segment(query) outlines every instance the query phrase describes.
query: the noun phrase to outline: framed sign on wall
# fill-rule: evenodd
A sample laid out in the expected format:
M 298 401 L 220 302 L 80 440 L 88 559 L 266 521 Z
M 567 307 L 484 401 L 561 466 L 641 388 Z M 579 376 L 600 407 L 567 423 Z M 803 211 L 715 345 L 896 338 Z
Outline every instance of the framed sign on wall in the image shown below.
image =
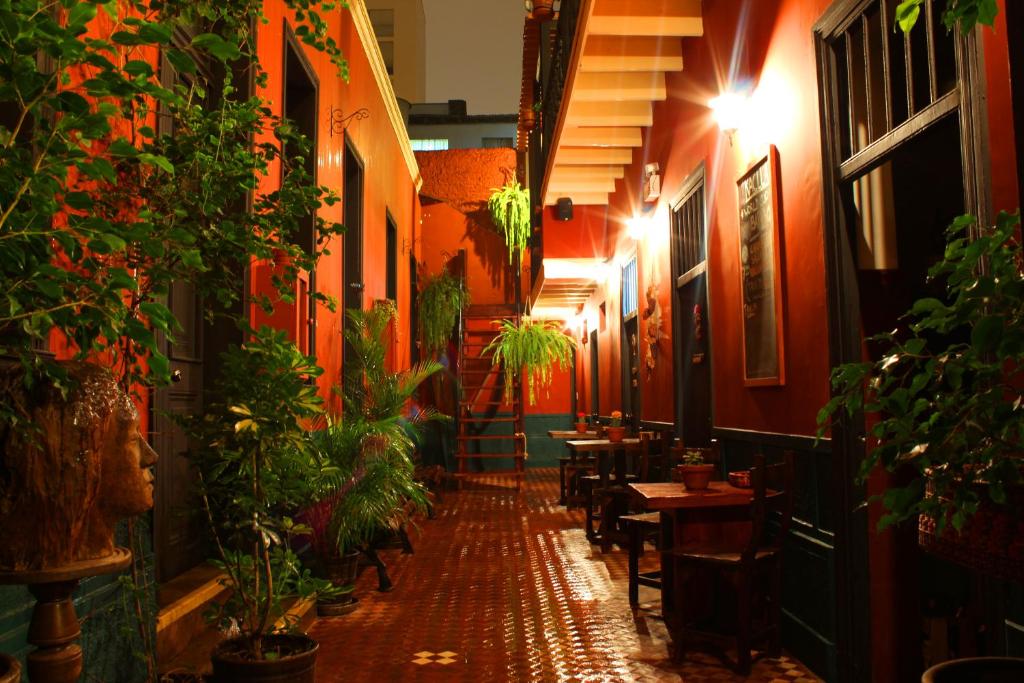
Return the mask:
M 746 386 L 776 386 L 785 384 L 781 267 L 778 152 L 774 146 L 770 146 L 766 155 L 757 160 L 737 182 L 739 214 L 739 251 L 741 270 L 741 286 L 744 380 Z

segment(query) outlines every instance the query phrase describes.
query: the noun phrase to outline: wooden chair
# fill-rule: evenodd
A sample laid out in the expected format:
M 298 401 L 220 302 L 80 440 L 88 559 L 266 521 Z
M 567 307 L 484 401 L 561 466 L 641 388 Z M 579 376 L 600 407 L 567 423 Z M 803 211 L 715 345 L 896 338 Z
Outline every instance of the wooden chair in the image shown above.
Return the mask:
M 629 537 L 628 556 L 628 585 L 629 605 L 635 609 L 638 605 L 639 585 L 662 589 L 661 571 L 639 572 L 639 559 L 643 555 L 645 542 L 650 542 L 659 550 L 660 527 L 661 523 L 659 512 L 649 512 L 621 516 L 620 520 L 625 526 Z
M 737 672 L 748 675 L 751 667 L 751 647 L 758 642 L 767 642 L 767 655 L 774 657 L 780 655 L 781 589 L 783 545 L 790 526 L 792 515 L 794 470 L 793 453 L 787 451 L 779 464 L 766 465 L 764 455 L 757 455 L 751 473 L 753 496 L 750 507 L 750 539 L 744 544 L 695 544 L 676 547 L 667 552 L 680 561 L 676 564 L 693 570 L 708 569 L 729 579 L 735 593 L 737 613 L 736 618 Z M 754 613 L 755 602 L 761 608 L 760 623 L 755 624 Z M 681 646 L 676 654 L 681 654 Z

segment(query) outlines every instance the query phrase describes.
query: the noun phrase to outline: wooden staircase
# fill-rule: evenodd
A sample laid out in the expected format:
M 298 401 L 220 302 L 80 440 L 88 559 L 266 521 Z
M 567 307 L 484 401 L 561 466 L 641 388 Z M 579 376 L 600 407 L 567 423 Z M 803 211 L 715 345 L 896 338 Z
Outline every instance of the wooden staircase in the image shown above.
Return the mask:
M 509 477 L 515 479 L 516 491 L 520 490 L 525 470 L 526 444 L 523 414 L 523 397 L 521 383 L 517 380 L 506 403 L 503 367 L 493 365 L 492 353 L 485 353 L 485 349 L 498 334 L 494 320 L 505 319 L 518 320 L 517 306 L 513 305 L 472 305 L 464 309 L 460 325 L 457 373 L 460 390 L 458 409 L 459 413 L 456 457 L 458 465 L 456 476 L 461 482 L 470 477 Z M 487 467 L 487 461 L 496 461 L 505 467 Z M 511 414 L 501 411 L 502 407 L 510 409 Z

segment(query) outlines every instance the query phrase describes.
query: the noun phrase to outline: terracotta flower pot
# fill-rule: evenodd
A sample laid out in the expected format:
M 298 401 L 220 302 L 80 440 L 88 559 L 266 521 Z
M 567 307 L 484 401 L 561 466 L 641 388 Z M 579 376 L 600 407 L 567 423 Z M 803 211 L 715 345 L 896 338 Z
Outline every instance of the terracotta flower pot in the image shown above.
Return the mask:
M 536 113 L 531 107 L 522 111 L 520 115 L 521 124 L 524 130 L 530 131 L 534 128 L 536 120 Z
M 8 655 L 0 653 L 0 683 L 20 683 L 21 679 L 21 667 L 19 661 Z
M 274 634 L 263 637 L 264 652 L 275 651 L 279 654 L 275 659 L 252 660 L 247 656 L 244 638 L 234 638 L 223 641 L 215 648 L 211 656 L 214 681 L 220 683 L 314 683 L 316 659 L 319 647 L 316 641 L 305 635 Z
M 317 600 L 316 607 L 318 617 L 336 617 L 346 615 L 356 610 L 359 602 L 358 598 L 351 595 L 345 595 L 333 600 Z
M 714 473 L 714 465 L 710 464 L 703 464 L 699 465 L 680 465 L 680 469 L 684 486 L 688 490 L 703 490 L 707 489 Z
M 621 442 L 625 436 L 626 428 L 622 426 L 607 426 L 607 436 L 609 441 L 616 443 Z
M 588 424 L 584 422 L 580 422 L 575 424 L 575 428 L 578 433 L 586 433 L 588 430 Z

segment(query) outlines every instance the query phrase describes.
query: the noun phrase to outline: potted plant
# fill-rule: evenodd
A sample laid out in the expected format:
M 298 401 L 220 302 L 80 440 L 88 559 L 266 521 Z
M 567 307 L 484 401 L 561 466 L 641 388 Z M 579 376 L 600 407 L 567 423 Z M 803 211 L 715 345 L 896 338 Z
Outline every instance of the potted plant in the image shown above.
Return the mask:
M 689 490 L 704 490 L 708 488 L 714 472 L 714 465 L 705 463 L 703 453 L 696 449 L 685 449 L 682 456 L 682 463 L 676 467 L 685 488 Z
M 529 190 L 521 186 L 517 180 L 493 190 L 488 202 L 488 207 L 495 225 L 502 232 L 508 251 L 509 263 L 511 264 L 516 253 L 520 254 L 528 248 L 532 231 L 531 218 L 531 206 Z
M 427 277 L 417 296 L 417 312 L 421 347 L 425 356 L 433 357 L 445 349 L 460 313 L 470 302 L 470 296 L 462 281 L 443 268 L 439 273 Z
M 432 410 L 424 409 L 411 416 L 404 415 L 406 406 L 421 384 L 440 369 L 440 364 L 433 361 L 423 362 L 398 373 L 388 372 L 385 362 L 384 332 L 396 313 L 389 306 L 376 306 L 368 311 L 350 310 L 345 335 L 353 356 L 341 389 L 345 410 L 343 421 L 326 418 L 326 427 L 311 434 L 329 474 L 319 481 L 319 503 L 312 509 L 314 550 L 328 569 L 328 576 L 337 585 L 351 585 L 354 581 L 359 549 L 367 549 L 381 532 L 394 531 L 407 522 L 412 512 L 426 509 L 427 491 L 414 477 L 413 436 L 424 422 L 445 418 Z
M 212 653 L 213 675 L 219 682 L 279 680 L 313 683 L 318 644 L 308 636 L 294 632 L 295 624 L 288 623 L 285 601 L 338 593 L 329 582 L 311 577 L 290 546 L 292 537 L 310 534 L 310 529 L 290 517 L 308 497 L 311 483 L 320 480 L 324 469 L 303 428 L 303 422 L 322 416 L 323 401 L 317 394 L 316 378 L 323 372 L 282 333 L 263 326 L 242 346 L 232 346 L 223 354 L 219 399 L 207 408 L 205 415 L 183 421 L 197 445 L 190 454 L 197 474 L 203 507 L 217 554 L 212 563 L 223 572 L 230 596 L 211 617 L 224 632 L 236 634 L 221 642 Z
M 586 414 L 582 412 L 578 412 L 576 421 L 575 426 L 577 433 L 583 434 L 587 432 L 589 427 Z
M 1024 325 L 1024 279 L 1020 270 L 1024 255 L 1018 236 L 1019 215 L 1001 213 L 993 227 L 980 230 L 972 216 L 959 217 L 950 227 L 944 258 L 931 268 L 928 277 L 946 281 L 945 299 L 923 298 L 912 305 L 903 328 L 874 338 L 884 349 L 877 361 L 841 365 L 832 372 L 835 395 L 818 415 L 820 435 L 840 413 L 853 417 L 863 412 L 879 416 L 869 431 L 873 441 L 859 471 L 862 482 L 876 466 L 909 475 L 909 483 L 890 488 L 880 497 L 887 511 L 879 526 L 917 518 L 923 547 L 947 558 L 1005 578 L 1021 578 L 1024 567 L 1024 545 L 1019 518 L 1023 502 L 1021 440 L 1024 433 Z
M 607 432 L 608 440 L 612 442 L 621 442 L 624 437 L 626 429 L 622 424 L 623 417 L 622 412 L 618 410 L 613 410 L 610 416 L 611 420 L 607 428 Z
M 484 350 L 484 354 L 493 353 L 493 365 L 503 364 L 506 398 L 510 397 L 516 378 L 526 376 L 528 401 L 531 405 L 536 403 L 536 390 L 546 388 L 551 384 L 551 373 L 555 365 L 564 370 L 570 366 L 576 343 L 574 338 L 564 333 L 561 325 L 557 322 L 536 320 L 524 315 L 520 324 L 510 320 L 493 321 L 499 326 L 498 334 Z

